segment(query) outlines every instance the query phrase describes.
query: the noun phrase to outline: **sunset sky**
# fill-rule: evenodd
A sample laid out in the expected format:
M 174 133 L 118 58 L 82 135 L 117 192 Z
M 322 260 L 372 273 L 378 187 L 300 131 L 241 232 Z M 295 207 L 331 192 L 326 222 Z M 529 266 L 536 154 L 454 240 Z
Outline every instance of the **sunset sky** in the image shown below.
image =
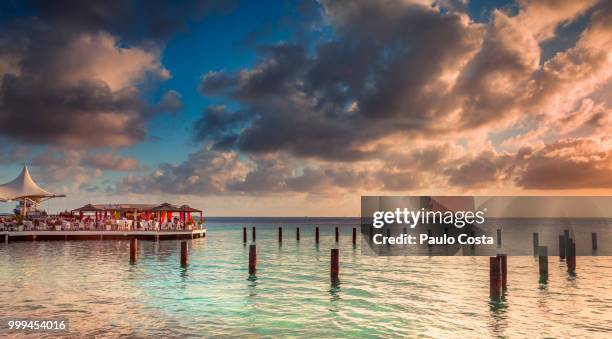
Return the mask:
M 72 209 L 88 203 L 125 202 L 159 202 L 186 203 L 205 210 L 206 215 L 275 216 L 358 216 L 360 195 L 537 194 L 612 194 L 612 1 L 469 1 L 465 0 L 277 1 L 99 1 L 34 1 L 1 1 L 0 6 L 0 184 L 17 176 L 23 163 L 30 165 L 33 176 L 45 189 L 68 196 L 42 205 L 49 210 Z M 0 204 L 0 211 L 12 210 L 14 203 Z

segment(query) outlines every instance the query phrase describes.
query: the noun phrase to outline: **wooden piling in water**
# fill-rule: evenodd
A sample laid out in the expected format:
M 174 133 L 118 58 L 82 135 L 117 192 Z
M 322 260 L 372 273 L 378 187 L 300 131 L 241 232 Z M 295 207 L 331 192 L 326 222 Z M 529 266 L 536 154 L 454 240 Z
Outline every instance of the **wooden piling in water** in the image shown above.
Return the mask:
M 356 229 L 355 226 L 352 230 L 352 243 L 355 247 L 356 243 L 356 241 L 357 235 L 356 237 L 357 231 L 356 233 Z
M 565 244 L 564 249 L 565 247 L 565 254 L 566 262 L 569 255 L 571 244 L 571 240 L 569 232 L 570 231 L 566 229 L 565 231 L 564 229 L 564 236 Z
M 339 249 L 331 249 L 330 275 L 331 281 L 333 283 L 337 283 L 339 280 Z
M 315 230 L 315 243 L 318 244 L 319 244 L 319 227 L 316 227 Z
M 243 227 L 243 243 L 245 243 L 246 245 L 247 241 L 247 228 L 245 227 Z
M 249 247 L 249 275 L 255 275 L 256 271 L 257 257 L 256 249 L 256 245 L 252 243 Z
M 490 296 L 491 300 L 497 301 L 501 300 L 501 264 L 500 266 L 501 261 L 499 257 L 490 257 Z
M 256 228 L 254 225 L 252 228 L 252 241 L 256 241 Z
M 541 283 L 545 283 L 548 279 L 548 256 L 547 247 L 545 246 L 538 246 L 538 253 L 539 273 L 540 281 Z
M 300 239 L 300 229 L 298 226 L 296 229 L 296 240 L 299 241 Z
M 337 227 L 335 227 L 335 242 L 339 242 L 339 228 Z
M 181 244 L 181 254 L 180 261 L 181 267 L 186 267 L 188 264 L 188 242 L 186 241 L 182 241 Z
M 130 262 L 134 263 L 137 259 L 137 256 L 138 240 L 134 237 L 130 239 Z
M 504 254 L 496 256 L 499 258 L 501 267 L 501 278 L 502 292 L 507 290 L 507 256 Z
M 564 235 L 559 235 L 559 256 L 560 260 L 566 259 L 565 258 L 565 251 L 566 253 L 565 246 L 565 239 Z
M 502 231 L 501 229 L 497 229 L 497 248 L 501 248 L 502 244 Z
M 533 255 L 536 256 L 537 256 L 537 252 L 539 244 L 539 234 L 538 232 L 534 232 L 533 235 Z
M 573 274 L 575 274 L 576 268 L 576 244 L 572 239 L 570 242 L 569 250 L 569 254 L 566 260 L 567 260 L 568 266 L 568 273 Z
M 282 227 L 279 227 L 278 230 L 278 242 L 281 243 L 282 243 Z
M 598 233 L 594 232 L 590 235 L 592 235 L 591 239 L 592 241 L 592 251 L 597 251 L 598 244 L 597 243 L 597 234 Z

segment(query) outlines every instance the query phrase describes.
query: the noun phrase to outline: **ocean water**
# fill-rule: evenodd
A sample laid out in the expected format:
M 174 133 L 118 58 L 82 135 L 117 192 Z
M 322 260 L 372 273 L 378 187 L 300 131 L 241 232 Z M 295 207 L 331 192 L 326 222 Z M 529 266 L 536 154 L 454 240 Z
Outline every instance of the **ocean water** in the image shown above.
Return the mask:
M 359 223 L 351 219 L 208 219 L 208 237 L 190 241 L 189 266 L 182 269 L 179 264 L 180 246 L 178 241 L 140 242 L 138 263 L 129 264 L 129 243 L 125 241 L 36 242 L 0 244 L 0 319 L 62 317 L 69 319 L 71 334 L 78 337 L 149 337 L 210 336 L 233 337 L 391 337 L 406 336 L 475 338 L 494 336 L 527 337 L 609 337 L 612 332 L 612 257 L 578 257 L 576 277 L 568 275 L 564 263 L 556 257 L 549 257 L 549 279 L 547 284 L 539 284 L 537 261 L 532 256 L 508 257 L 508 289 L 505 301 L 491 304 L 489 298 L 487 257 L 382 257 L 362 256 L 359 242 L 355 249 L 351 243 L 351 228 Z M 242 243 L 242 226 L 249 226 L 249 244 L 253 225 L 257 226 L 258 267 L 256 277 L 248 277 L 248 247 Z M 340 247 L 340 284 L 333 286 L 329 282 L 330 248 Z M 321 242 L 317 248 L 314 242 L 314 224 L 321 227 Z M 334 242 L 334 228 L 340 224 L 340 244 Z M 277 235 L 279 225 L 283 226 L 283 243 L 279 247 Z M 299 243 L 295 240 L 295 229 L 299 224 L 302 238 Z M 53 335 L 27 333 L 41 337 Z

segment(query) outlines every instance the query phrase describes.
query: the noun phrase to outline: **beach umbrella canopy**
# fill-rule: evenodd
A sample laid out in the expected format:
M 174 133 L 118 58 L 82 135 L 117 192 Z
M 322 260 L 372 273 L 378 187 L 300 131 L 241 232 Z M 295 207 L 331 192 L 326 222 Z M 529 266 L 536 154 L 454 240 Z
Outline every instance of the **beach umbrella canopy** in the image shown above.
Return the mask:
M 47 191 L 40 187 L 32 178 L 27 167 L 24 164 L 22 171 L 18 177 L 11 181 L 0 186 L 0 200 L 7 201 L 12 200 L 29 199 L 35 201 L 39 201 L 44 198 L 65 197 L 65 195 L 55 194 Z

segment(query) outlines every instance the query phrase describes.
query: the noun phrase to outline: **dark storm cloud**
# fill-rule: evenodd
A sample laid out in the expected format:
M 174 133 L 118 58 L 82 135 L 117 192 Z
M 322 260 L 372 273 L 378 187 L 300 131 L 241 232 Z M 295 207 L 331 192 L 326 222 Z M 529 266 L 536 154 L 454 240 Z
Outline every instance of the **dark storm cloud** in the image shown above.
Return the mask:
M 178 31 L 187 30 L 187 21 L 198 19 L 207 14 L 214 14 L 226 12 L 235 6 L 237 1 L 208 0 L 200 1 L 153 1 L 139 0 L 135 1 L 113 0 L 90 0 L 86 1 L 70 0 L 47 1 L 43 0 L 31 0 L 30 3 L 40 17 L 44 20 L 48 20 L 51 25 L 65 31 L 104 31 L 116 35 L 122 36 L 126 41 L 137 42 L 144 39 L 165 40 Z
M 253 67 L 235 72 L 210 72 L 203 77 L 200 89 L 204 95 L 222 97 L 239 105 L 241 114 L 247 114 L 241 130 L 231 120 L 226 127 L 232 133 L 218 136 L 220 144 L 251 153 L 287 152 L 299 157 L 314 157 L 330 161 L 357 161 L 381 156 L 365 151 L 367 145 L 393 133 L 437 137 L 462 133 L 484 127 L 506 124 L 530 115 L 542 115 L 560 109 L 556 101 L 572 92 L 571 88 L 591 86 L 590 81 L 605 81 L 605 52 L 595 53 L 581 40 L 568 56 L 559 53 L 542 65 L 540 42 L 552 37 L 557 27 L 588 13 L 591 31 L 599 26 L 599 11 L 589 12 L 597 1 L 569 3 L 555 1 L 522 3 L 519 12 L 493 11 L 490 22 L 481 24 L 471 21 L 458 5 L 451 2 L 436 2 L 440 7 L 408 1 L 365 1 L 322 2 L 323 20 L 333 32 L 330 38 L 322 38 L 314 46 L 288 42 L 260 48 L 260 62 Z M 197 130 L 206 129 L 206 124 L 199 124 L 194 132 L 197 140 L 212 141 Z M 546 11 L 547 17 L 540 17 L 537 11 Z M 594 77 L 597 73 L 602 74 L 599 80 Z M 588 40 L 586 32 L 582 40 Z
M 144 122 L 136 113 L 145 106 L 132 91 L 113 93 L 104 83 L 83 81 L 71 86 L 57 87 L 38 78 L 22 76 L 5 75 L 0 86 L 0 95 L 2 99 L 0 106 L 0 131 L 3 135 L 25 143 L 51 144 L 55 143 L 75 145 L 83 141 L 87 145 L 106 145 L 117 146 L 131 144 L 143 138 L 145 134 Z M 108 112 L 124 112 L 122 116 L 124 124 L 105 128 L 104 114 Z
M 607 111 L 604 105 L 593 114 L 585 113 L 573 118 L 569 115 L 580 101 L 590 96 L 594 88 L 609 83 L 610 73 L 608 11 L 589 10 L 596 2 L 524 1 L 515 11 L 493 10 L 487 23 L 476 23 L 467 16 L 461 3 L 437 2 L 443 9 L 425 1 L 364 1 L 323 2 L 320 11 L 324 16 L 312 26 L 321 28 L 319 39 L 308 42 L 289 39 L 274 45 L 258 46 L 259 59 L 253 67 L 234 71 L 211 71 L 203 75 L 199 90 L 203 95 L 214 97 L 215 106 L 206 107 L 195 124 L 193 135 L 204 147 L 177 165 L 164 164 L 151 173 L 129 177 L 117 186 L 117 190 L 141 193 L 159 192 L 201 195 L 245 195 L 368 192 L 403 192 L 428 188 L 467 190 L 513 186 L 527 189 L 608 187 L 610 169 L 609 140 L 553 141 L 546 132 L 537 131 L 538 127 L 571 131 L 578 123 L 606 134 Z M 574 46 L 542 61 L 540 44 L 554 36 L 556 28 L 584 15 L 589 22 Z M 489 131 L 511 136 L 510 125 L 527 131 L 536 126 L 535 135 L 543 137 L 531 148 L 502 148 Z
M 298 44 L 286 43 L 261 48 L 261 61 L 255 68 L 234 73 L 212 72 L 204 76 L 200 89 L 206 95 L 224 96 L 243 104 L 250 117 L 250 123 L 233 138 L 235 148 L 252 153 L 264 153 L 282 150 L 300 156 L 345 161 L 361 160 L 374 155 L 359 149 L 363 144 L 397 131 L 420 132 L 429 128 L 431 123 L 453 102 L 442 95 L 448 87 L 437 80 L 444 72 L 452 69 L 476 47 L 481 29 L 468 25 L 459 13 L 440 13 L 426 6 L 405 4 L 389 1 L 357 1 L 359 2 L 326 3 L 325 7 L 336 33 L 335 39 L 318 43 L 313 55 L 305 47 Z M 207 126 L 199 124 L 195 132 L 196 137 L 203 138 L 197 130 Z
M 179 30 L 185 29 L 187 22 L 228 8 L 232 4 L 222 1 L 96 1 L 62 1 L 32 1 L 25 5 L 29 10 L 28 14 L 18 13 L 0 19 L 0 135 L 19 143 L 46 144 L 86 147 L 127 146 L 144 140 L 146 133 L 146 123 L 153 115 L 161 113 L 175 113 L 182 108 L 180 95 L 172 90 L 163 94 L 159 102 L 151 104 L 144 99 L 143 91 L 170 77 L 170 72 L 161 65 L 161 50 L 166 39 Z M 12 6 L 5 5 L 9 11 Z
M 241 111 L 232 112 L 227 110 L 224 106 L 213 106 L 205 109 L 202 115 L 195 123 L 194 127 L 195 139 L 200 141 L 209 140 L 217 141 L 217 147 L 224 148 L 223 140 L 227 138 L 233 138 L 233 134 L 237 128 L 243 127 L 247 122 L 250 117 L 248 113 Z

